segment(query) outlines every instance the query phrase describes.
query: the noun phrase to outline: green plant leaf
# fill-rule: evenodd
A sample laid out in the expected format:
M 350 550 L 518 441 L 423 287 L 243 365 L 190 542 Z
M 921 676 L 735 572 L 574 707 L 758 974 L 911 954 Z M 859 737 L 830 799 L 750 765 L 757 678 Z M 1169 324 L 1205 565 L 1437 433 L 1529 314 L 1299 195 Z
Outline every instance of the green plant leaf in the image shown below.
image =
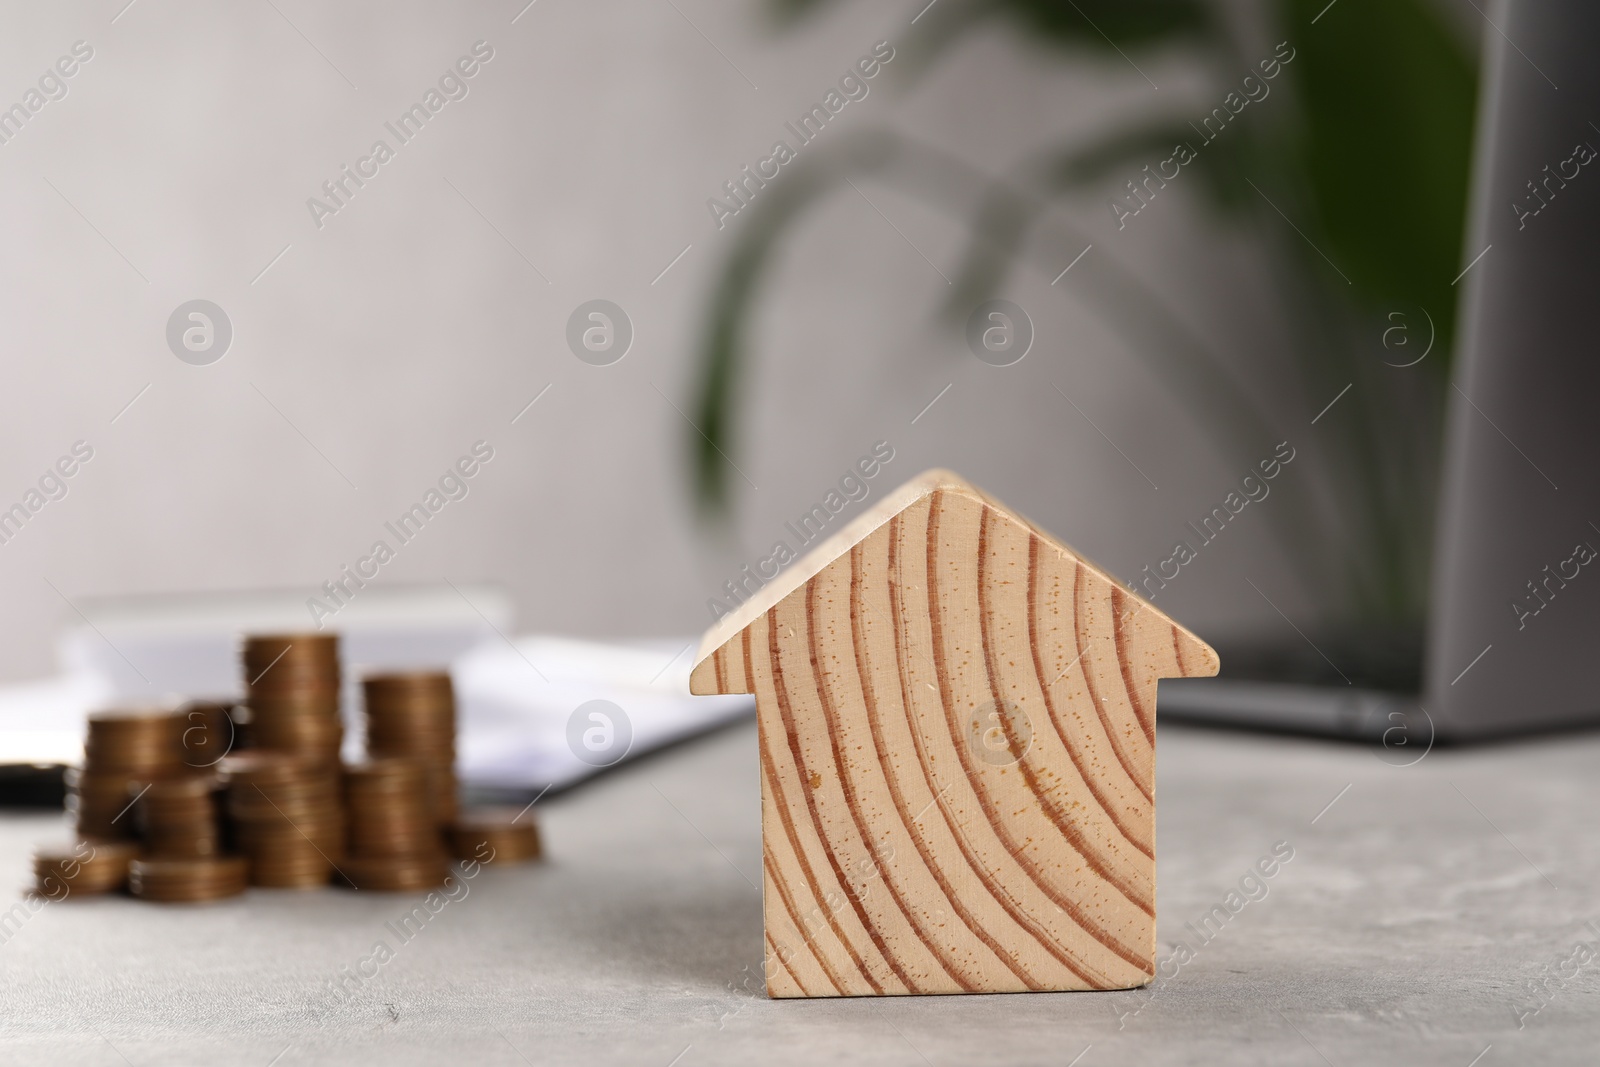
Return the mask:
M 1351 279 L 1358 301 L 1377 314 L 1415 303 L 1426 308 L 1436 324 L 1441 359 L 1429 361 L 1441 375 L 1448 367 L 1458 290 L 1451 285 L 1461 266 L 1476 92 L 1475 64 L 1436 12 L 1422 0 L 1343 0 L 1328 9 L 1324 0 L 1283 0 L 1285 31 L 1297 53 L 1291 67 L 1304 117 L 1300 135 L 1290 147 L 1308 190 L 1315 240 Z

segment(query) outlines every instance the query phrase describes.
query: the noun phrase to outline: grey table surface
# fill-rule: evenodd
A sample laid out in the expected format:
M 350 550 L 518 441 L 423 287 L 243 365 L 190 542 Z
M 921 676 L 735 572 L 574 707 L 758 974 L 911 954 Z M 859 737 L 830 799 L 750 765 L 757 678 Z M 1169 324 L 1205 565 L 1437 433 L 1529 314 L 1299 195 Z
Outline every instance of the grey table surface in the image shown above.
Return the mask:
M 1600 735 L 1577 735 L 1465 750 L 1435 750 L 1413 766 L 1394 766 L 1365 748 L 1163 726 L 1158 745 L 1159 947 L 1172 975 L 1144 991 L 769 1002 L 761 993 L 760 853 L 755 731 L 749 722 L 672 749 L 537 806 L 549 859 L 520 869 L 485 869 L 404 942 L 391 925 L 414 906 L 417 896 L 253 890 L 237 900 L 201 907 L 158 906 L 123 898 L 67 900 L 32 913 L 0 946 L 0 1057 L 6 1062 L 109 1064 L 503 1064 L 590 1063 L 685 1067 L 711 1063 L 1026 1064 L 1479 1064 L 1600 1061 L 1600 911 L 1594 813 L 1600 805 Z M 0 817 L 1 896 L 19 900 L 32 844 L 64 833 L 59 816 Z M 1229 902 L 1242 877 L 1281 841 L 1294 853 L 1272 878 Z M 1206 942 L 1190 928 L 1216 905 L 1238 907 Z M 374 946 L 382 940 L 393 955 L 379 965 Z

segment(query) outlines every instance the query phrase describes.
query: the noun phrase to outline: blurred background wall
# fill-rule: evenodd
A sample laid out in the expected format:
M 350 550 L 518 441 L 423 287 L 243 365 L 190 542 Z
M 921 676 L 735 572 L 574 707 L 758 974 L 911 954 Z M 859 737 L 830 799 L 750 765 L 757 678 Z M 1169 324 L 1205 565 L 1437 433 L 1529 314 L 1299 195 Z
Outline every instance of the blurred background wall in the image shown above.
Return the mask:
M 75 2 L 8 5 L 0 52 L 0 106 L 18 101 L 80 40 L 94 53 L 0 150 L 0 324 L 6 376 L 0 434 L 0 508 L 22 501 L 48 467 L 81 439 L 94 455 L 0 550 L 0 678 L 48 673 L 56 634 L 87 597 L 248 587 L 302 590 L 307 598 L 359 558 L 479 440 L 494 456 L 380 573 L 377 583 L 498 581 L 514 595 L 520 629 L 607 636 L 697 632 L 711 620 L 706 603 L 881 440 L 894 449 L 872 496 L 930 466 L 951 466 L 1128 580 L 1156 562 L 1247 473 L 1213 449 L 1194 412 L 1075 287 L 1074 271 L 1015 270 L 1002 291 L 1031 317 L 1037 340 L 1014 367 L 985 366 L 936 317 L 967 236 L 965 223 L 879 182 L 831 193 L 782 249 L 758 313 L 735 433 L 732 526 L 722 531 L 695 519 L 688 470 L 694 383 L 709 294 L 741 221 L 719 230 L 706 201 L 777 140 L 880 40 L 900 50 L 821 138 L 886 125 L 998 172 L 1047 136 L 1093 131 L 1175 102 L 1204 115 L 1227 90 L 1180 53 L 1062 63 L 1010 28 L 985 27 L 914 83 L 904 42 L 923 4 L 843 4 L 781 32 L 755 0 L 549 0 L 451 4 Z M 1317 413 L 1277 373 L 1287 336 L 1257 247 L 1209 218 L 1180 179 L 1120 232 L 1103 195 L 1062 202 L 1060 215 L 1153 288 L 1293 426 L 1297 478 L 1318 464 Z M 1201 632 L 1280 628 L 1312 608 L 1262 521 L 1248 510 L 1163 593 L 1162 606 Z M 481 40 L 493 57 L 320 228 L 307 205 L 395 121 Z M 197 297 L 216 302 L 232 322 L 232 346 L 218 363 L 190 366 L 169 351 L 165 330 L 175 308 Z M 568 316 L 596 297 L 621 306 L 635 331 L 627 356 L 605 367 L 579 361 L 566 343 Z M 1278 39 L 1250 5 L 1227 8 L 1267 57 Z

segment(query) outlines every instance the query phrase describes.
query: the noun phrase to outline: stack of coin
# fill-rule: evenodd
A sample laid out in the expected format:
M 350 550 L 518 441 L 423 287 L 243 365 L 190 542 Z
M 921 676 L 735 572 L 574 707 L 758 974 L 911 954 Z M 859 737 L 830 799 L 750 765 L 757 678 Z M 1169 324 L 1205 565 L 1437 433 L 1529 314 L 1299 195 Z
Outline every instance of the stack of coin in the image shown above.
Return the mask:
M 331 774 L 336 768 L 344 732 L 339 717 L 340 672 L 337 634 L 290 634 L 246 637 L 241 651 L 252 740 L 254 747 L 302 756 L 309 762 L 323 765 Z
M 442 670 L 370 675 L 363 680 L 366 717 L 366 742 L 368 754 L 375 757 L 398 757 L 416 761 L 426 768 L 434 821 L 441 826 L 449 823 L 456 814 L 457 781 L 455 774 L 455 701 L 450 674 Z
M 247 864 L 242 856 L 203 858 L 146 858 L 133 860 L 129 865 L 128 884 L 133 895 L 148 900 L 166 902 L 200 902 L 238 895 L 245 890 L 247 882 Z
M 132 838 L 136 833 L 132 818 L 124 814 L 138 794 L 149 782 L 174 776 L 184 771 L 182 740 L 184 720 L 180 713 L 164 708 L 100 712 L 89 716 L 83 768 L 69 773 L 69 809 L 74 813 L 79 834 L 87 838 L 107 840 Z
M 453 855 L 461 861 L 475 860 L 481 863 L 508 864 L 534 860 L 540 856 L 540 841 L 536 823 L 528 809 L 488 807 L 467 809 L 452 822 L 448 829 Z
M 229 755 L 220 766 L 228 785 L 227 811 L 231 818 L 236 846 L 249 859 L 249 880 L 253 885 L 302 888 L 325 885 L 343 850 L 344 822 L 336 780 L 320 765 L 289 754 L 258 751 Z
M 135 811 L 138 829 L 151 855 L 166 857 L 208 857 L 222 854 L 223 845 L 216 795 L 221 785 L 216 775 L 202 772 L 153 782 L 140 794 Z
M 52 901 L 59 901 L 74 895 L 98 894 L 120 889 L 127 883 L 130 862 L 140 854 L 139 846 L 130 842 L 80 841 L 64 846 L 40 846 L 34 851 L 35 892 Z
M 339 869 L 356 888 L 393 891 L 426 889 L 444 883 L 448 870 L 428 789 L 426 765 L 400 758 L 377 758 L 345 769 L 345 791 L 350 821 L 349 851 Z

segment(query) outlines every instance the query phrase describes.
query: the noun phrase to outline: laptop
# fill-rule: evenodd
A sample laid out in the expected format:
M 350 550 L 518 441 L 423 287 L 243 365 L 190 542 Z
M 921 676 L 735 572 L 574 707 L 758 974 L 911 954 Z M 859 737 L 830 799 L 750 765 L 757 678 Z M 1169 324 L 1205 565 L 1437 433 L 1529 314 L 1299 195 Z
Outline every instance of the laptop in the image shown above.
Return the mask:
M 1600 320 L 1600 70 L 1592 55 L 1600 34 L 1600 5 L 1590 0 L 1510 0 L 1490 8 L 1477 128 L 1459 320 L 1460 347 L 1450 389 L 1428 622 L 1425 633 L 1367 632 L 1317 644 L 1218 648 L 1224 666 L 1218 679 L 1164 681 L 1159 695 L 1162 718 L 1374 741 L 1408 759 L 1436 741 L 1467 741 L 1600 722 L 1600 353 L 1595 339 Z

